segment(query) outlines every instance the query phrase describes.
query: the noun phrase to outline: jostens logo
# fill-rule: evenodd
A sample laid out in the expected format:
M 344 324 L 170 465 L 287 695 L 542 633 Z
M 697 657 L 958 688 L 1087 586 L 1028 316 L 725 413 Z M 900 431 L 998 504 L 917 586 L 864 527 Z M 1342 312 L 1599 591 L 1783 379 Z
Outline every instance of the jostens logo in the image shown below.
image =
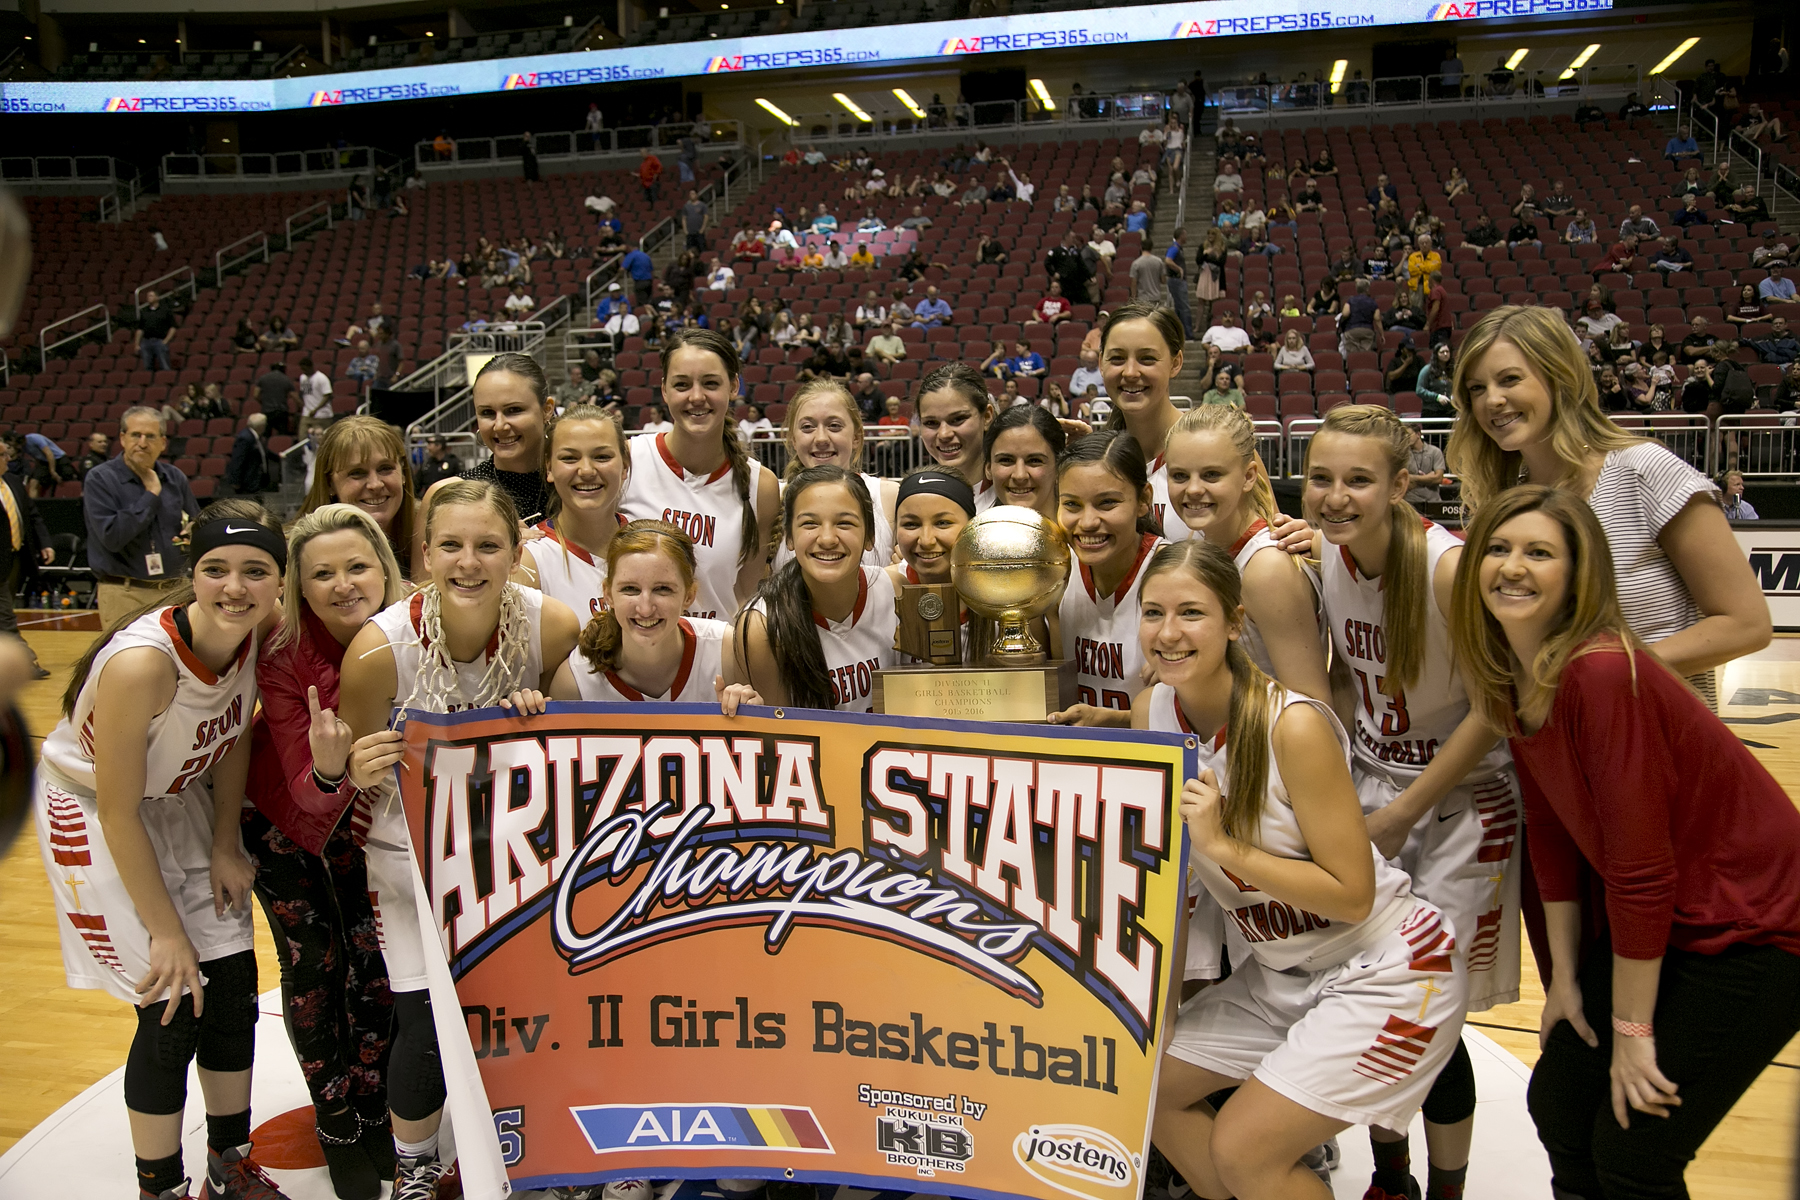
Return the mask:
M 1134 1171 L 1140 1168 L 1140 1160 L 1116 1137 L 1088 1126 L 1072 1124 L 1045 1124 L 1033 1126 L 1016 1136 L 1012 1147 L 1016 1162 L 1036 1179 L 1060 1191 L 1089 1200 L 1101 1200 L 1084 1188 L 1131 1189 Z

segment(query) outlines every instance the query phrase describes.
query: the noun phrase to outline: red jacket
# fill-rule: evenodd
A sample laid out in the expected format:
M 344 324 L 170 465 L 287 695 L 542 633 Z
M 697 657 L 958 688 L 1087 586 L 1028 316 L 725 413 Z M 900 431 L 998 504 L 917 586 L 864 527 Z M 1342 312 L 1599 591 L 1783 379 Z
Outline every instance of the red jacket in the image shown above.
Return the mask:
M 253 723 L 253 753 L 247 791 L 254 805 L 291 840 L 313 854 L 321 854 L 326 841 L 358 794 L 346 781 L 336 792 L 321 789 L 314 777 L 309 735 L 311 720 L 307 691 L 309 685 L 318 688 L 320 706 L 334 710 L 338 707 L 340 666 L 345 650 L 308 608 L 303 607 L 301 636 L 279 650 L 270 649 L 273 637 L 258 657 L 257 678 L 261 707 Z

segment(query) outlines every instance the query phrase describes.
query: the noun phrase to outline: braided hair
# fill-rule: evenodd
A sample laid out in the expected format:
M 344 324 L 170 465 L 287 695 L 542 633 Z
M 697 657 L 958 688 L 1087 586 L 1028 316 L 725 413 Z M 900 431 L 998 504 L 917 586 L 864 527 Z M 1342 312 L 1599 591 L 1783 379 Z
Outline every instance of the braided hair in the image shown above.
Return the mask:
M 741 568 L 760 552 L 760 531 L 751 500 L 752 467 L 748 453 L 728 412 L 722 423 L 722 443 L 737 494 L 742 504 L 742 537 L 738 562 Z M 718 358 L 728 380 L 731 393 L 736 395 L 741 372 L 740 358 L 729 337 L 719 331 L 689 326 L 675 331 L 665 339 L 659 355 L 666 388 L 671 361 L 677 351 L 686 348 L 713 354 Z

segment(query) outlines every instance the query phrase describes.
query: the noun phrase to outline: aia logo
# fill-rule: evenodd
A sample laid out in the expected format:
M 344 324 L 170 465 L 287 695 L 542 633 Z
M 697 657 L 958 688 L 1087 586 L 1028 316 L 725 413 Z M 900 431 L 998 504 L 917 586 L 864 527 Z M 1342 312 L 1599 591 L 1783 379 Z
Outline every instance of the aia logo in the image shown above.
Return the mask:
M 503 84 L 503 90 L 531 89 L 539 87 L 539 77 L 537 72 L 507 74 Z
M 104 112 L 141 112 L 143 101 L 138 97 L 115 97 L 108 100 L 104 108 Z

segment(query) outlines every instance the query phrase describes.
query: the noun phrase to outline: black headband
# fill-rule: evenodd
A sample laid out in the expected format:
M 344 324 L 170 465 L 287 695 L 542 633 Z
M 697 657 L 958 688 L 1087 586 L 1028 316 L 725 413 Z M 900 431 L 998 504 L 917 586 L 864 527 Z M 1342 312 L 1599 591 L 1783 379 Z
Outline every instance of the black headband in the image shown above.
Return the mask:
M 928 494 L 941 496 L 959 505 L 972 519 L 976 514 L 976 505 L 973 491 L 969 485 L 959 477 L 940 472 L 922 471 L 908 476 L 901 481 L 896 502 L 896 511 L 911 495 Z
M 271 529 L 254 520 L 239 518 L 224 518 L 203 522 L 193 527 L 190 545 L 190 561 L 196 565 L 210 552 L 223 546 L 247 546 L 264 551 L 274 559 L 279 570 L 285 572 L 287 560 L 287 542 L 279 532 Z

